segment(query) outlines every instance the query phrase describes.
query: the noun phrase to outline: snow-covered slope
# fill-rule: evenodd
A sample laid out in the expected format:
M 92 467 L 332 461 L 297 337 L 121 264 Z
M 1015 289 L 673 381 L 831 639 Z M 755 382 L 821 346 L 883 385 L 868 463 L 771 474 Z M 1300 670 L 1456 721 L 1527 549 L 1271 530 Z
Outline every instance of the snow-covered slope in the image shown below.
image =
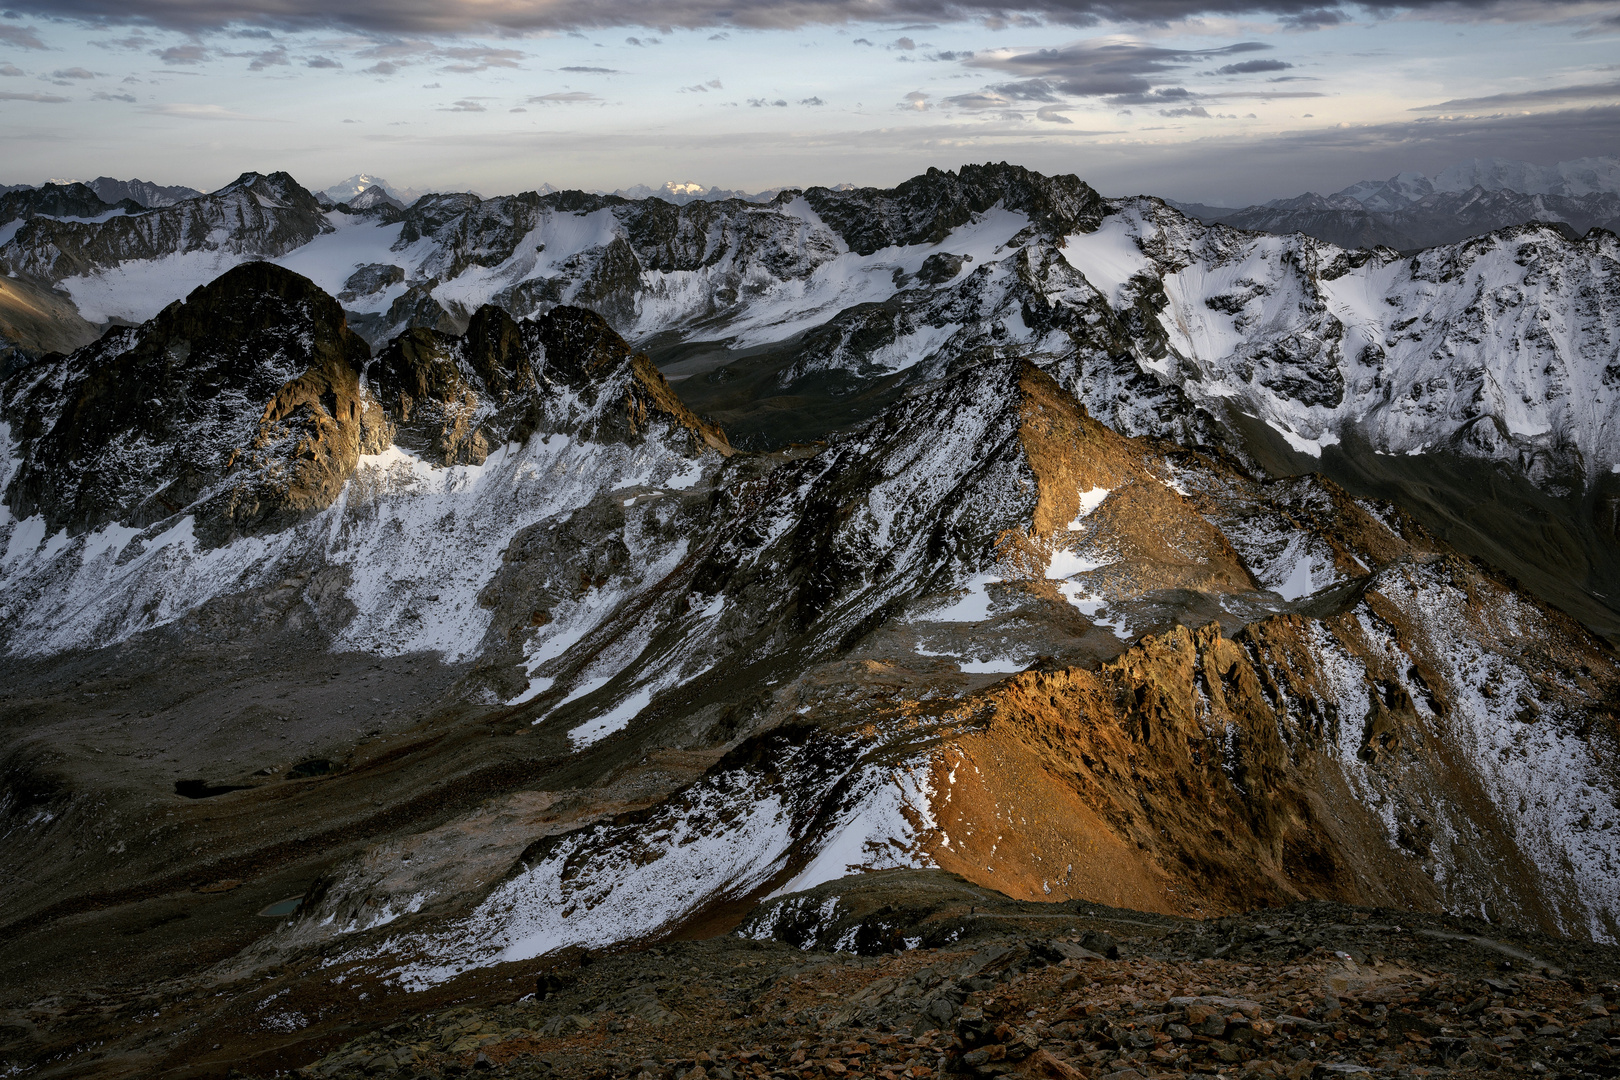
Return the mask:
M 255 957 L 360 960 L 417 987 L 572 944 L 596 946 L 668 932 L 729 906 L 869 868 L 935 865 L 1027 898 L 1081 897 L 1161 911 L 1213 911 L 1313 897 L 1479 911 L 1595 939 L 1620 935 L 1614 655 L 1585 629 L 1435 541 L 1395 506 L 1359 501 L 1317 477 L 1260 482 L 1218 457 L 1112 431 L 1081 405 L 1086 393 L 1112 398 L 1115 422 L 1192 423 L 1197 403 L 1264 406 L 1303 443 L 1356 395 L 1358 369 L 1334 385 L 1357 296 L 1434 303 L 1452 279 L 1479 272 L 1498 296 L 1496 237 L 1448 266 L 1342 253 L 1196 225 L 1145 199 L 1054 222 L 1038 204 L 1008 212 L 999 195 L 958 226 L 989 233 L 974 263 L 923 260 L 882 317 L 951 327 L 928 379 L 828 445 L 739 454 L 597 315 L 563 304 L 525 321 L 485 306 L 458 336 L 417 326 L 367 359 L 312 282 L 265 263 L 240 267 L 150 322 L 24 369 L 5 383 L 0 432 L 0 634 L 11 664 L 116 663 L 121 648 L 251 652 L 283 638 L 381 662 L 432 654 L 462 671 L 455 700 L 478 737 L 456 741 L 449 707 L 375 761 L 402 761 L 400 806 L 481 760 L 480 791 L 555 800 L 573 815 L 519 825 L 481 809 L 345 822 L 344 855 Z M 22 879 L 76 829 L 99 829 L 98 851 L 149 826 L 152 783 L 114 791 L 50 788 L 51 820 L 7 803 L 0 845 Z M 210 762 L 207 787 L 248 810 L 299 796 L 276 738 Z M 133 842 L 71 890 L 172 878 L 201 879 L 208 854 L 188 830 L 184 846 Z M 899 212 L 851 239 L 828 224 L 849 208 L 827 203 L 814 215 L 845 247 L 811 267 L 927 249 Z M 320 782 L 330 799 L 367 780 L 359 765 Z M 1100 377 L 1127 362 L 1164 397 Z M 681 780 L 647 775 L 660 755 L 691 761 Z M 874 355 L 853 331 L 828 362 Z M 48 748 L 7 749 L 19 776 Z M 1280 326 L 1295 352 L 1263 352 Z
M 1589 479 L 1620 464 L 1620 426 L 1616 426 L 1620 282 L 1615 276 L 1620 242 L 1603 232 L 1572 242 L 1554 229 L 1530 224 L 1407 258 L 1390 251 L 1348 252 L 1303 236 L 1265 237 L 1191 222 L 1154 199 L 1121 201 L 1097 232 L 1070 237 L 1063 254 L 1118 308 L 1148 301 L 1169 353 L 1147 365 L 1208 409 L 1234 407 L 1265 419 L 1298 449 L 1311 453 L 1355 430 L 1381 453 L 1408 454 L 1442 447 L 1506 462 L 1540 483 Z
M 1620 157 L 1602 156 L 1562 161 L 1550 166 L 1540 166 L 1527 162 L 1497 158 L 1473 159 L 1452 165 L 1437 175 L 1434 181 L 1434 190 L 1460 192 L 1478 186 L 1491 191 L 1508 190 L 1526 193 L 1580 196 L 1595 193 L 1620 193 Z
M 1452 164 L 1431 179 L 1419 172 L 1404 171 L 1386 180 L 1364 180 L 1336 193 L 1353 199 L 1372 211 L 1398 211 L 1436 192 L 1461 194 L 1477 187 L 1485 191 L 1576 197 L 1598 194 L 1620 194 L 1620 158 L 1610 156 L 1576 159 L 1543 166 L 1528 162 L 1497 158 L 1473 159 Z M 1283 199 L 1265 205 L 1278 206 Z

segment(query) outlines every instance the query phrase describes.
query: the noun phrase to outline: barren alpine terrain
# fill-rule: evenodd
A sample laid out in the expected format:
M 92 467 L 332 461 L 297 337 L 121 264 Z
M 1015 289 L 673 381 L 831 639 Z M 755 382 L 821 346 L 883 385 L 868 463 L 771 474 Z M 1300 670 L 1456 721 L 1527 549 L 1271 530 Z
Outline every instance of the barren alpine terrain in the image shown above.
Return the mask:
M 213 193 L 56 184 L 4 194 L 0 440 L 0 1075 L 80 1077 L 553 1075 L 661 1080 L 1017 1073 L 1052 1080 L 1230 1073 L 1293 1079 L 1498 1071 L 1611 1076 L 1620 910 L 1619 529 L 1620 250 L 1613 233 L 1524 221 L 1414 253 L 1206 224 L 1155 197 L 1105 198 L 1081 180 L 1000 164 L 930 171 L 892 189 L 816 188 L 681 204 L 578 192 L 329 199 L 284 174 L 249 174 Z

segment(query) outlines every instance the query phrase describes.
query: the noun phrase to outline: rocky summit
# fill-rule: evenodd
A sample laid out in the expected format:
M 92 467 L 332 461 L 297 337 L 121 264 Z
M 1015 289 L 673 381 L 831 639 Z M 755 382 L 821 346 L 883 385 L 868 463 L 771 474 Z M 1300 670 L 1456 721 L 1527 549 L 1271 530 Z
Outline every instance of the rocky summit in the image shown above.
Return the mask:
M 1616 237 L 1523 222 L 1413 254 L 1204 224 L 1155 197 L 1105 198 L 1082 181 L 1001 164 L 929 172 L 893 189 L 787 189 L 764 201 L 546 194 L 317 197 L 280 172 L 202 195 L 84 184 L 8 193 L 0 315 L 16 311 L 0 387 L 0 976 L 0 1069 L 27 1076 L 552 1076 L 652 1079 L 1001 1076 L 1137 1080 L 1198 1074 L 1313 1079 L 1496 1072 L 1612 1076 L 1620 926 L 1620 593 Z

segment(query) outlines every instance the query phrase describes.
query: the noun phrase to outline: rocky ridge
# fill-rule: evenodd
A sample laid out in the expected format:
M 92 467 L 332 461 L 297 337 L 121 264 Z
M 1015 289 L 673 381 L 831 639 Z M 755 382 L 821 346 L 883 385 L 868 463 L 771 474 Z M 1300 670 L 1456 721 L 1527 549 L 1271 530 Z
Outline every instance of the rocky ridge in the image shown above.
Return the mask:
M 248 532 L 283 529 L 332 503 L 362 453 L 375 453 L 387 441 L 382 419 L 361 389 L 360 378 L 369 349 L 347 329 L 337 304 L 307 281 L 267 263 L 247 263 L 167 309 L 147 326 L 112 332 L 72 356 L 28 366 L 0 389 L 17 459 L 4 491 L 16 519 L 38 518 L 45 531 L 84 534 L 113 524 L 138 531 L 188 509 L 212 546 Z
M 668 876 L 659 859 L 694 860 L 689 887 L 640 912 L 638 933 L 682 922 L 719 900 L 843 870 L 835 853 L 897 843 L 883 859 L 939 864 L 1036 895 L 1106 887 L 1134 906 L 1170 910 L 1322 895 L 1455 908 L 1489 903 L 1525 922 L 1602 937 L 1614 933 L 1612 790 L 1612 661 L 1579 626 L 1448 550 L 1395 510 L 1360 504 L 1323 479 L 1258 482 L 1218 459 L 1112 433 L 1042 369 L 1021 358 L 986 360 L 907 398 L 835 446 L 777 457 L 735 456 L 596 315 L 561 307 L 530 323 L 487 308 L 460 339 L 413 330 L 359 375 L 347 353 L 333 360 L 358 389 L 329 440 L 355 457 L 328 465 L 286 442 L 293 470 L 314 461 L 321 479 L 253 536 L 208 538 L 208 489 L 145 523 L 150 496 L 43 482 L 63 433 L 97 426 L 23 419 L 10 525 L 8 635 L 12 652 L 114 644 L 261 583 L 348 566 L 347 608 L 327 630 L 333 641 L 384 655 L 433 646 L 479 661 L 466 692 L 535 722 L 536 746 L 560 755 L 664 742 L 725 750 L 701 780 L 632 822 L 560 836 L 524 854 L 522 872 L 449 926 L 389 947 L 428 980 L 443 964 L 622 937 L 609 883 Z M 169 355 L 188 307 L 257 287 L 267 303 L 308 283 L 259 263 L 157 322 L 15 381 L 81 403 L 105 363 Z M 237 422 L 278 423 L 275 401 L 317 399 L 294 363 L 240 403 Z M 1035 841 L 1003 851 L 981 821 L 1007 802 L 1073 808 L 1027 825 Z M 379 896 L 369 878 L 324 893 L 335 912 L 356 894 L 397 910 L 437 865 L 428 858 Z M 592 917 L 562 923 L 553 890 L 590 893 Z M 221 451 L 208 460 L 232 483 L 264 474 Z M 445 514 L 432 555 L 404 524 Z M 288 939 L 325 938 L 345 921 L 310 916 Z M 697 830 L 707 841 L 684 852 L 652 838 Z M 1591 798 L 1548 798 L 1573 769 Z M 720 830 L 697 825 L 722 803 L 740 814 Z M 359 446 L 370 410 L 372 430 L 399 448 Z M 333 340 L 286 319 L 286 339 Z M 22 418 L 51 411 L 24 394 Z M 89 506 L 110 508 L 92 530 Z
M 1614 1061 L 1615 960 L 1612 949 L 1591 949 L 1553 967 L 1536 954 L 1556 942 L 1499 933 L 1474 921 L 1437 919 L 1389 910 L 1308 904 L 1191 924 L 1093 904 L 1021 905 L 943 875 L 886 873 L 836 883 L 803 898 L 833 896 L 865 907 L 885 900 L 885 916 L 924 943 L 893 952 L 811 939 L 786 950 L 750 917 L 741 936 L 602 955 L 566 954 L 540 969 L 533 994 L 511 1003 L 480 1001 L 426 1015 L 409 1012 L 386 1030 L 343 1045 L 301 1071 L 304 1076 L 485 1074 L 520 1077 L 620 1076 L 657 1078 L 1012 1076 L 1065 1080 L 1233 1074 L 1248 1077 L 1423 1076 L 1441 1070 L 1466 1076 L 1521 1069 L 1549 1075 L 1607 1075 Z
M 151 209 L 129 204 L 141 212 L 90 222 L 43 216 L 29 217 L 8 239 L 0 256 L 12 271 L 54 284 L 137 261 L 153 261 L 196 253 L 231 255 L 237 260 L 286 254 L 331 229 L 318 202 L 286 173 L 264 175 L 248 172 L 220 190 Z M 231 265 L 214 263 L 209 278 Z

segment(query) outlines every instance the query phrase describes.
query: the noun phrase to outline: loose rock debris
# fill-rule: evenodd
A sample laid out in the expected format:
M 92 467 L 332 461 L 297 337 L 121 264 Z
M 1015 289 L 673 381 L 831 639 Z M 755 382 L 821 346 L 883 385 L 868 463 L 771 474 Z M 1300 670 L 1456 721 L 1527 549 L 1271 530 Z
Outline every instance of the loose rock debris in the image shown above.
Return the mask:
M 1248 1080 L 1461 1077 L 1491 1074 L 1549 1077 L 1620 1075 L 1620 949 L 1504 932 L 1474 920 L 1314 903 L 1208 922 L 1151 927 L 1127 913 L 1083 904 L 1062 906 L 1076 921 L 1020 933 L 1003 920 L 986 920 L 987 935 L 949 945 L 872 956 L 802 951 L 780 942 L 726 937 L 595 957 L 579 952 L 548 958 L 529 997 L 507 1004 L 467 1004 L 357 1039 L 298 1073 L 305 1078 L 396 1075 L 405 1080 L 467 1075 L 646 1080 L 909 1080 L 1005 1076 L 1045 1080 L 1156 1080 L 1200 1076 Z

